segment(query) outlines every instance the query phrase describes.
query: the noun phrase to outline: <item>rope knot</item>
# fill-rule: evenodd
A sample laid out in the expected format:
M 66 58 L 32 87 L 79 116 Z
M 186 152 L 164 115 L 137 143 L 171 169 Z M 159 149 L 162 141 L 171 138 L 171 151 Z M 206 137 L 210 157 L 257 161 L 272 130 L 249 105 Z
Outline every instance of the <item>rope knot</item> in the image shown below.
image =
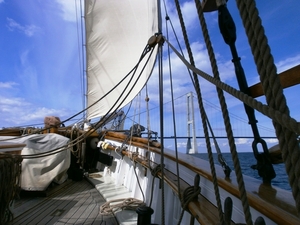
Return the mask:
M 151 170 L 151 175 L 154 177 L 158 177 L 157 173 L 158 175 L 158 171 L 159 172 L 162 170 L 161 165 L 158 165 L 152 169 Z
M 199 187 L 193 186 L 189 186 L 191 187 L 186 188 L 184 191 L 181 203 L 182 208 L 185 210 L 187 209 L 188 204 L 192 201 L 197 199 L 199 194 L 200 194 L 201 190 L 202 189 L 198 186 Z

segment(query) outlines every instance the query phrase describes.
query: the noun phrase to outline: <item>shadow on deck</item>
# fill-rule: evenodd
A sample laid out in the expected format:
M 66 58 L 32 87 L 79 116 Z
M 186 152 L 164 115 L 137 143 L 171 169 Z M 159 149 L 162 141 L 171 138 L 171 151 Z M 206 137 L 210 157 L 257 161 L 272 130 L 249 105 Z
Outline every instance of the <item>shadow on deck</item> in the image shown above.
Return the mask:
M 60 185 L 53 185 L 44 192 L 21 192 L 20 199 L 15 201 L 11 209 L 14 215 L 14 219 L 10 224 L 16 225 L 21 224 L 41 224 L 45 225 L 56 224 L 62 225 L 63 224 L 106 224 L 117 225 L 118 223 L 116 219 L 113 215 L 107 216 L 100 215 L 100 206 L 105 203 L 105 200 L 94 187 L 94 186 L 84 179 L 76 182 L 70 180 Z

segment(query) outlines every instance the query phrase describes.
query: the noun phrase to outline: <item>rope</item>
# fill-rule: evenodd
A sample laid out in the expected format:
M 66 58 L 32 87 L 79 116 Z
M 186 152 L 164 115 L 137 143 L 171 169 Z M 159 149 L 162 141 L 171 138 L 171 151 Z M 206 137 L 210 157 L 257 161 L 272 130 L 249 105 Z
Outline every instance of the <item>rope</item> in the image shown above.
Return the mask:
M 200 185 L 199 187 L 200 181 L 200 175 L 198 174 L 196 174 L 194 181 L 194 186 L 191 186 L 185 189 L 183 195 L 183 197 L 181 201 L 181 205 L 183 210 L 181 212 L 180 217 L 178 221 L 178 225 L 180 225 L 184 214 L 184 210 L 187 210 L 188 205 L 191 201 L 196 200 L 198 200 L 198 195 L 200 194 L 201 190 Z
M 138 177 L 136 170 L 136 163 L 135 165 L 134 160 L 132 160 L 134 173 L 136 177 L 137 182 L 140 190 L 143 197 L 143 202 L 145 202 L 145 196 L 139 180 Z M 138 155 L 138 153 L 133 154 L 135 153 L 131 154 L 134 155 Z
M 184 214 L 184 210 L 187 210 L 188 206 L 188 204 L 196 198 L 197 200 L 197 196 L 200 194 L 201 188 L 199 187 L 198 186 L 195 192 L 195 186 L 191 186 L 187 188 L 186 188 L 183 194 L 182 209 L 178 223 L 178 225 L 181 223 Z
M 234 164 L 235 171 L 237 176 L 237 180 L 240 194 L 243 207 L 245 216 L 245 220 L 247 221 L 247 224 L 252 224 L 252 222 L 249 204 L 247 199 L 246 192 L 239 160 L 237 153 L 235 144 L 231 125 L 228 111 L 227 106 L 222 89 L 218 87 L 216 87 L 217 92 L 219 99 L 222 111 L 223 119 L 225 124 L 226 132 L 228 137 L 230 149 L 232 157 Z M 207 47 L 210 60 L 213 73 L 216 80 L 220 81 L 220 79 L 217 64 L 212 45 L 210 39 L 205 19 L 203 13 L 201 2 L 199 0 L 195 0 L 195 2 L 199 18 L 200 23 L 202 28 L 203 36 Z
M 256 6 L 255 1 L 246 1 L 236 0 L 248 39 L 261 81 L 268 105 L 273 108 L 278 110 L 281 114 L 289 117 L 289 111 L 280 81 L 277 72 L 268 42 Z M 299 145 L 297 142 L 297 134 L 300 133 L 289 129 L 277 121 L 273 120 L 273 122 L 282 152 L 282 156 L 284 161 L 295 201 L 298 214 L 300 214 L 300 154 Z
M 160 116 L 160 124 L 161 142 L 161 146 L 160 150 L 161 150 L 160 164 L 162 169 L 161 172 L 161 183 L 162 195 L 161 218 L 161 224 L 164 225 L 165 223 L 165 205 L 164 186 L 164 171 L 163 167 L 164 163 L 164 123 L 163 116 L 164 118 L 163 101 L 163 95 L 164 91 L 163 86 L 163 58 L 162 47 L 160 44 L 159 49 L 159 53 L 158 60 L 159 66 L 158 64 L 159 72 L 159 94 L 160 110 L 159 108 Z
M 114 213 L 119 210 L 136 210 L 139 206 L 143 206 L 146 204 L 142 201 L 134 198 L 124 198 L 122 199 L 117 199 L 109 201 L 100 206 L 100 214 L 103 215 L 110 215 Z M 117 204 L 111 204 L 114 203 L 115 203 Z M 115 202 L 120 202 L 118 203 Z
M 20 189 L 21 164 L 22 160 L 21 156 L 19 155 L 4 154 L 0 154 L 0 182 L 1 186 L 0 191 L 0 224 L 6 224 L 13 219 L 13 215 L 9 209 L 9 207 L 12 203 L 13 200 L 18 196 Z
M 175 112 L 174 99 L 173 88 L 172 73 L 172 69 L 170 55 L 170 48 L 168 45 L 168 55 L 169 73 L 170 84 L 171 92 L 170 90 L 171 95 L 172 111 L 173 133 L 174 139 L 175 152 L 176 164 L 177 188 L 178 190 L 178 195 L 179 199 L 181 199 L 181 193 L 179 190 L 181 189 L 180 186 L 180 176 L 179 169 L 178 156 L 177 137 L 176 127 Z M 167 21 L 171 20 L 167 14 L 167 10 L 166 5 L 164 0 L 164 4 L 166 15 L 165 17 L 166 21 L 166 28 L 167 38 L 169 39 L 168 35 L 169 35 L 168 29 L 168 25 Z
M 283 127 L 288 129 L 300 135 L 300 124 L 293 118 L 286 114 L 281 113 L 280 111 L 260 102 L 246 94 L 234 88 L 219 80 L 215 78 L 195 67 L 190 64 L 176 49 L 169 41 L 165 39 L 165 41 L 171 48 L 174 52 L 188 68 L 212 84 L 233 96 L 237 99 L 250 106 L 264 115 L 272 119 L 276 122 L 281 124 Z
M 79 141 L 76 146 L 76 150 L 74 150 L 75 145 L 71 148 L 70 149 L 73 155 L 76 156 L 77 159 L 79 154 L 80 154 L 81 150 L 81 146 L 79 143 L 78 145 Z M 77 135 L 78 129 L 74 127 L 72 127 L 70 135 L 70 139 L 73 140 L 73 136 L 75 132 L 77 137 Z
M 206 122 L 206 115 L 205 110 L 203 104 L 200 88 L 200 87 L 197 74 L 194 71 L 193 74 L 195 88 L 197 95 L 198 103 L 202 120 L 203 128 L 205 136 L 206 143 L 209 159 L 212 174 L 214 187 L 215 195 L 218 208 L 219 217 L 221 223 L 224 223 L 223 213 L 222 211 L 222 207 L 219 190 L 217 180 L 214 162 L 213 158 L 211 145 L 209 137 L 209 135 Z M 195 64 L 192 52 L 190 46 L 185 26 L 180 7 L 179 1 L 175 0 L 175 2 L 180 22 L 184 38 L 188 53 L 190 62 L 194 66 Z
M 161 172 L 162 171 L 161 167 L 162 169 L 161 165 L 158 165 L 154 168 L 152 170 L 150 166 L 150 168 L 151 174 L 153 178 L 152 179 L 151 195 L 150 198 L 149 207 L 151 207 L 153 198 L 154 185 L 154 181 L 157 176 L 158 179 L 158 172 Z

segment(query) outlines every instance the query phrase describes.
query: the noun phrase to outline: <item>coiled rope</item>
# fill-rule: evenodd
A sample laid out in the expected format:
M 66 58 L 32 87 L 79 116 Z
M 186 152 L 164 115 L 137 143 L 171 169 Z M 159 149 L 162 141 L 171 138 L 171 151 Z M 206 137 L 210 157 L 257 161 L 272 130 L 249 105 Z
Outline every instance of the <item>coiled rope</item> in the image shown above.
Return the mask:
M 13 215 L 10 210 L 9 208 L 13 200 L 18 196 L 20 189 L 21 164 L 22 160 L 21 156 L 19 155 L 4 154 L 0 154 L 0 186 L 1 184 L 0 193 L 0 224 L 6 224 L 13 219 Z
M 140 200 L 133 198 L 124 198 L 122 199 L 117 199 L 109 201 L 100 206 L 100 214 L 103 215 L 109 215 L 114 213 L 119 210 L 127 210 L 125 209 L 132 210 L 136 210 L 138 207 L 143 206 L 146 204 L 141 200 Z

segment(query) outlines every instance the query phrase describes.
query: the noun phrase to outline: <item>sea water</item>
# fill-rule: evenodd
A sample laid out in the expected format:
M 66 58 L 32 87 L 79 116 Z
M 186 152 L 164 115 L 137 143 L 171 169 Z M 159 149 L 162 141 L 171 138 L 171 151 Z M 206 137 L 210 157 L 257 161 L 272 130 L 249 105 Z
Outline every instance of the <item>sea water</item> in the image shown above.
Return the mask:
M 252 165 L 256 165 L 256 160 L 252 152 L 246 152 L 242 153 L 238 153 L 240 164 L 242 171 L 242 173 L 246 175 L 257 179 L 262 180 L 262 178 L 258 175 L 258 171 L 251 168 Z M 273 165 L 276 175 L 276 176 L 272 181 L 272 185 L 276 186 L 283 189 L 291 191 L 291 188 L 288 181 L 288 176 L 285 169 L 285 165 L 283 164 L 276 164 L 274 165 Z M 229 153 L 222 153 L 222 155 L 227 164 L 231 169 L 233 172 L 234 170 L 233 163 L 231 154 Z M 208 154 L 206 153 L 197 153 L 199 154 L 194 154 L 194 156 L 208 161 Z M 216 164 L 219 164 L 218 160 L 217 153 L 213 153 L 213 157 Z

